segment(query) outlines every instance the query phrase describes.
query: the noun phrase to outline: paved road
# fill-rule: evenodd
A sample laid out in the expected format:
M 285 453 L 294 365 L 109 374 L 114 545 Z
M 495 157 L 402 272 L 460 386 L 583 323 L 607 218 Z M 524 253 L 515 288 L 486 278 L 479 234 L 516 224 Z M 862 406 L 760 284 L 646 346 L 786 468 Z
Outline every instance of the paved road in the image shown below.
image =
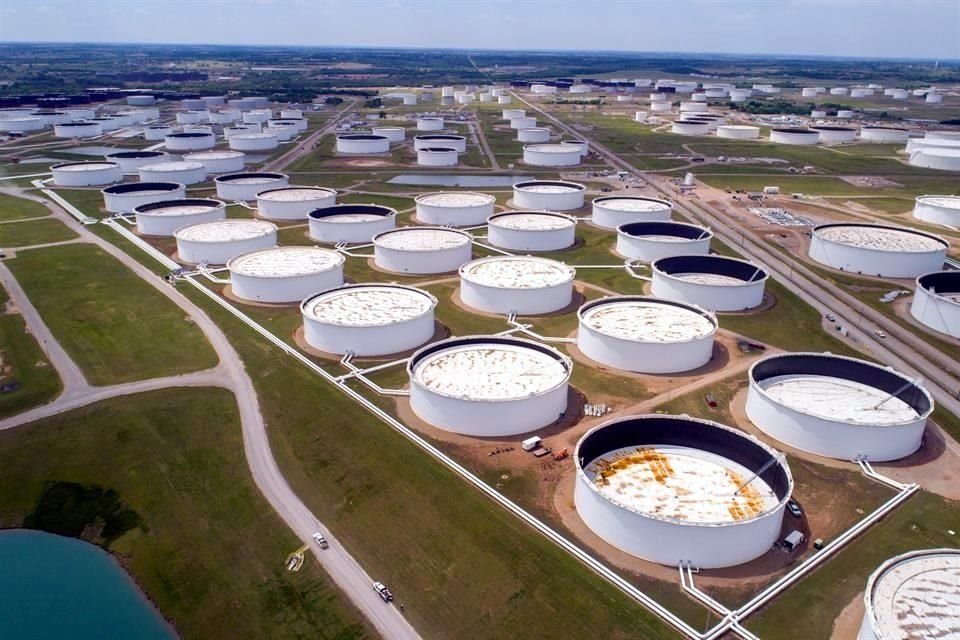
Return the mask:
M 285 168 L 313 150 L 316 141 L 334 129 L 341 119 L 349 113 L 357 103 L 359 99 L 353 99 L 344 103 L 346 105 L 334 115 L 329 122 L 300 142 L 286 153 L 261 167 L 260 171 L 279 171 Z
M 241 422 L 245 454 L 255 483 L 275 511 L 303 542 L 311 545 L 312 552 L 337 585 L 383 637 L 392 640 L 419 640 L 420 636 L 401 614 L 398 608 L 384 603 L 372 589 L 372 579 L 335 538 L 298 498 L 287 483 L 273 458 L 255 387 L 246 372 L 241 359 L 225 335 L 206 313 L 181 293 L 124 252 L 90 232 L 53 203 L 46 200 L 45 205 L 62 221 L 87 241 L 113 256 L 186 312 L 206 337 L 220 358 L 220 364 L 214 369 L 189 375 L 101 388 L 90 387 L 83 375 L 56 341 L 4 265 L 0 264 L 0 278 L 11 277 L 11 298 L 20 302 L 25 319 L 33 332 L 45 342 L 46 350 L 57 369 L 66 373 L 64 385 L 72 393 L 67 397 L 62 396 L 46 408 L 37 408 L 35 416 L 44 417 L 108 397 L 160 388 L 163 383 L 172 386 L 211 384 L 230 389 L 236 396 Z M 330 542 L 329 550 L 319 551 L 313 543 L 311 536 L 316 531 L 321 531 Z
M 767 247 L 763 241 L 751 231 L 730 226 L 720 212 L 701 202 L 677 201 L 675 191 L 666 188 L 667 178 L 645 174 L 651 185 L 664 195 L 674 200 L 676 209 L 688 217 L 710 225 L 718 237 L 737 249 L 749 259 L 759 262 L 803 300 L 823 314 L 830 312 L 838 316 L 862 344 L 868 345 L 877 357 L 908 375 L 925 379 L 925 386 L 940 404 L 956 415 L 960 415 L 960 402 L 955 396 L 958 382 L 939 365 L 945 359 L 951 363 L 951 369 L 958 365 L 930 345 L 900 327 L 878 312 L 856 301 L 855 305 L 850 302 L 852 297 L 823 282 L 821 278 L 800 263 L 787 261 L 786 257 Z M 634 173 L 638 170 L 604 146 L 590 139 L 591 148 L 615 167 Z M 588 138 L 531 102 L 515 94 L 517 99 L 572 135 Z M 888 338 L 882 341 L 873 337 L 871 325 L 857 327 L 857 320 L 861 314 L 888 332 Z M 944 433 L 944 440 L 953 451 L 960 451 L 960 444 Z

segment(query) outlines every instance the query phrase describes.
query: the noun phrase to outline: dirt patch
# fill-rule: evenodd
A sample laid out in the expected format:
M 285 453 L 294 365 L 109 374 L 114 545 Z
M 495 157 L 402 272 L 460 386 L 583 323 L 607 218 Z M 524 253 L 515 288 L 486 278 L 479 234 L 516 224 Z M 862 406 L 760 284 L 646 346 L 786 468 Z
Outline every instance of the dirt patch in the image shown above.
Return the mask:
M 858 187 L 863 188 L 902 188 L 903 185 L 884 177 L 874 176 L 839 176 L 841 180 Z
M 865 606 L 863 600 L 864 592 L 860 591 L 849 604 L 845 606 L 834 622 L 830 640 L 856 640 L 865 610 Z
M 393 161 L 384 159 L 362 158 L 332 158 L 322 162 L 322 166 L 329 167 L 354 169 L 373 168 L 379 168 L 397 166 Z

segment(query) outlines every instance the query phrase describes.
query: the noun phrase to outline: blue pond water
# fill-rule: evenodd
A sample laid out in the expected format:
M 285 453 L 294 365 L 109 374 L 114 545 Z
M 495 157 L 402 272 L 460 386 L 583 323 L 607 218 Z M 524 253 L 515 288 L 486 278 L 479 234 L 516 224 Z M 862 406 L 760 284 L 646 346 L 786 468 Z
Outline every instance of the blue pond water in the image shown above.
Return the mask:
M 107 639 L 170 640 L 178 637 L 114 558 L 99 548 L 78 540 L 35 531 L 12 530 L 0 532 L 0 638 L 27 640 L 103 640 Z
M 530 176 L 494 176 L 472 175 L 441 175 L 419 174 L 406 174 L 396 176 L 387 181 L 388 183 L 406 185 L 427 186 L 462 187 L 476 188 L 481 187 L 502 187 L 511 186 L 515 183 L 529 180 Z

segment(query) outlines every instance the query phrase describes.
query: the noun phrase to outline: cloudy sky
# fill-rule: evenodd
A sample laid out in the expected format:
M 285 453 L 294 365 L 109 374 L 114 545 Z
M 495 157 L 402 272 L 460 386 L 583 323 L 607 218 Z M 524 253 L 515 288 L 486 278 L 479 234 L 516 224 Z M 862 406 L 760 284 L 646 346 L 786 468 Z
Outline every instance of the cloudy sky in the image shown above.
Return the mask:
M 189 43 L 436 47 L 468 48 L 752 53 L 960 59 L 960 0 L 1 0 L 0 5 L 0 41 Z

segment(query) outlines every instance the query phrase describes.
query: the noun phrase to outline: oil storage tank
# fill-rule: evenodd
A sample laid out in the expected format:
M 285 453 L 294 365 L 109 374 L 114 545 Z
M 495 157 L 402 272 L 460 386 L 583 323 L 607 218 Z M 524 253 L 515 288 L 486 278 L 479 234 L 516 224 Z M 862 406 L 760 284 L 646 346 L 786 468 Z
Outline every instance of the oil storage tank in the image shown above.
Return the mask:
M 138 170 L 139 179 L 144 182 L 176 182 L 181 184 L 188 185 L 204 182 L 207 178 L 204 165 L 198 162 L 172 161 L 141 165 Z
M 214 180 L 218 197 L 233 201 L 251 201 L 256 200 L 258 192 L 288 186 L 289 178 L 286 174 L 263 172 L 245 172 L 219 176 Z
M 417 221 L 427 224 L 445 226 L 474 226 L 484 224 L 489 216 L 493 214 L 496 200 L 494 196 L 486 194 L 474 192 L 451 191 L 422 194 L 415 198 L 416 210 L 415 216 Z
M 868 578 L 864 598 L 864 613 L 857 640 L 898 640 L 910 638 L 956 638 L 960 633 L 960 549 L 941 548 L 906 552 L 885 562 Z
M 646 262 L 653 262 L 662 258 L 678 255 L 708 254 L 713 233 L 708 229 L 698 225 L 669 221 L 649 221 L 622 224 L 617 229 L 616 252 L 625 257 Z
M 577 336 L 577 347 L 583 354 L 602 365 L 618 369 L 649 374 L 668 374 L 689 371 L 706 365 L 712 357 L 714 337 L 719 326 L 714 315 L 693 305 L 644 296 L 612 296 L 588 302 L 578 310 L 579 326 Z
M 58 138 L 77 138 L 96 137 L 103 133 L 102 127 L 100 123 L 91 121 L 74 121 L 54 125 L 54 136 Z M 42 122 L 41 126 L 34 129 L 28 128 L 23 128 L 13 129 L 5 127 L 6 130 L 28 131 L 42 128 Z M 4 121 L 0 120 L 0 124 L 12 121 Z
M 168 133 L 164 139 L 164 145 L 168 151 L 177 152 L 185 152 L 212 149 L 215 145 L 215 137 L 213 133 L 194 132 Z
M 70 162 L 55 164 L 50 167 L 54 184 L 63 187 L 81 187 L 106 185 L 122 181 L 123 173 L 119 164 L 115 162 L 92 161 L 84 162 Z
M 418 151 L 427 148 L 443 147 L 456 149 L 458 153 L 466 153 L 466 139 L 464 136 L 449 134 L 422 134 L 414 137 L 414 149 Z
M 608 229 L 616 229 L 622 225 L 634 222 L 669 221 L 671 216 L 673 206 L 671 202 L 654 198 L 635 196 L 618 195 L 595 198 L 592 202 L 592 224 Z
M 382 232 L 373 237 L 374 253 L 374 262 L 377 267 L 390 272 L 410 274 L 433 274 L 454 272 L 471 259 L 472 247 L 472 236 L 466 232 L 442 227 L 424 227 L 402 227 Z
M 864 459 L 874 461 L 898 460 L 920 448 L 927 419 L 934 409 L 932 397 L 918 382 L 889 368 L 862 360 L 824 353 L 789 353 L 769 356 L 755 363 L 749 371 L 749 387 L 746 404 L 746 416 L 763 432 L 792 447 L 821 456 L 845 460 Z
M 241 172 L 245 169 L 246 156 L 243 152 L 233 151 L 218 151 L 206 151 L 184 154 L 183 160 L 187 162 L 197 162 L 203 165 L 207 174 L 217 174 Z
M 531 256 L 496 256 L 475 260 L 460 267 L 460 298 L 468 306 L 488 313 L 531 315 L 550 313 L 568 306 L 572 301 L 575 270 L 562 262 Z
M 228 139 L 229 148 L 234 151 L 247 152 L 259 152 L 270 151 L 277 148 L 279 144 L 279 137 L 276 131 L 269 132 L 241 132 L 232 134 Z
M 762 304 L 765 285 L 768 275 L 764 269 L 747 261 L 716 255 L 679 255 L 656 260 L 651 266 L 652 276 L 651 292 L 657 297 L 696 305 L 711 311 L 742 311 Z
M 144 235 L 169 237 L 174 235 L 175 231 L 186 226 L 222 220 L 226 217 L 225 203 L 218 200 L 202 198 L 189 198 L 183 197 L 178 199 L 168 199 L 141 204 L 131 209 L 135 215 L 138 232 Z
M 538 342 L 503 336 L 471 336 L 444 340 L 420 349 L 409 360 L 407 367 L 410 384 L 410 407 L 419 418 L 440 429 L 464 435 L 480 437 L 502 437 L 526 433 L 549 425 L 562 416 L 567 408 L 569 379 L 573 368 L 569 358 L 552 348 Z
M 333 244 L 342 243 L 368 243 L 379 233 L 395 228 L 397 211 L 392 208 L 374 204 L 337 204 L 331 206 L 315 209 L 308 214 L 309 236 L 316 241 Z
M 580 164 L 581 156 L 580 149 L 576 146 L 564 144 L 525 144 L 523 148 L 523 161 L 527 164 L 546 167 L 560 167 L 575 166 Z
M 714 422 L 685 416 L 657 414 L 625 417 L 611 420 L 591 429 L 579 440 L 573 456 L 576 467 L 574 502 L 580 518 L 600 538 L 628 554 L 664 565 L 712 569 L 744 564 L 768 552 L 780 536 L 785 506 L 793 491 L 793 479 L 784 456 L 752 436 Z
M 258 215 L 263 218 L 273 220 L 305 220 L 313 210 L 332 206 L 336 204 L 337 191 L 328 188 L 312 186 L 285 186 L 258 191 L 256 195 Z
M 956 338 L 960 336 L 960 271 L 936 271 L 922 275 L 917 278 L 911 306 L 911 315 L 919 322 L 934 330 Z
M 339 134 L 336 140 L 336 150 L 338 153 L 359 155 L 364 154 L 369 154 L 388 153 L 390 143 L 388 137 L 382 135 L 368 134 Z
M 816 145 L 820 140 L 820 132 L 810 129 L 785 127 L 787 128 L 775 128 L 770 130 L 770 142 L 774 143 L 794 145 Z
M 916 197 L 912 215 L 916 219 L 931 223 L 953 227 L 960 226 L 960 196 L 939 195 L 925 195 Z
M 324 248 L 304 246 L 278 246 L 236 256 L 227 263 L 231 281 L 231 292 L 240 299 L 265 303 L 299 303 L 308 296 L 339 287 L 343 285 L 343 265 L 345 258 L 341 253 Z
M 308 297 L 301 304 L 304 340 L 311 347 L 326 353 L 341 355 L 349 352 L 359 357 L 375 357 L 401 353 L 417 347 L 429 341 L 435 333 L 434 310 L 437 304 L 436 298 L 425 290 L 394 284 L 357 284 L 347 285 Z
M 910 133 L 908 129 L 893 127 L 865 126 L 860 129 L 860 138 L 863 142 L 880 143 L 903 143 L 907 142 Z
M 513 184 L 513 206 L 520 209 L 533 210 L 567 211 L 584 207 L 584 194 L 587 187 L 578 183 L 556 180 L 530 180 Z
M 832 223 L 817 226 L 813 229 L 809 250 L 810 258 L 819 263 L 839 270 L 880 277 L 903 278 L 914 278 L 923 273 L 940 270 L 944 262 L 948 245 L 946 241 L 934 235 L 903 227 L 883 225 L 848 223 Z
M 822 144 L 838 144 L 854 142 L 857 138 L 857 129 L 851 127 L 847 127 L 824 125 L 811 126 L 811 130 L 815 131 L 819 133 L 819 142 Z
M 534 251 L 555 251 L 565 249 L 574 245 L 576 240 L 576 219 L 563 213 L 544 211 L 515 211 L 491 215 L 487 221 L 487 236 L 491 245 L 511 251 L 527 252 Z
M 459 162 L 459 153 L 455 148 L 451 147 L 422 147 L 417 150 L 417 164 L 421 166 L 443 167 L 456 166 Z
M 162 161 L 168 156 L 164 152 L 156 151 L 118 151 L 104 156 L 108 161 L 115 162 L 120 166 L 123 173 L 128 174 L 136 174 L 141 166 Z
M 166 200 L 179 199 L 185 198 L 186 194 L 185 186 L 181 184 L 160 182 L 158 183 L 141 182 L 137 183 L 127 183 L 112 185 L 101 190 L 106 210 L 112 213 L 131 213 L 138 206 Z
M 174 233 L 176 240 L 178 256 L 185 262 L 196 264 L 202 263 L 225 265 L 234 257 L 257 250 L 274 247 L 277 243 L 277 226 L 264 220 L 227 219 L 213 222 L 200 223 L 177 229 Z

